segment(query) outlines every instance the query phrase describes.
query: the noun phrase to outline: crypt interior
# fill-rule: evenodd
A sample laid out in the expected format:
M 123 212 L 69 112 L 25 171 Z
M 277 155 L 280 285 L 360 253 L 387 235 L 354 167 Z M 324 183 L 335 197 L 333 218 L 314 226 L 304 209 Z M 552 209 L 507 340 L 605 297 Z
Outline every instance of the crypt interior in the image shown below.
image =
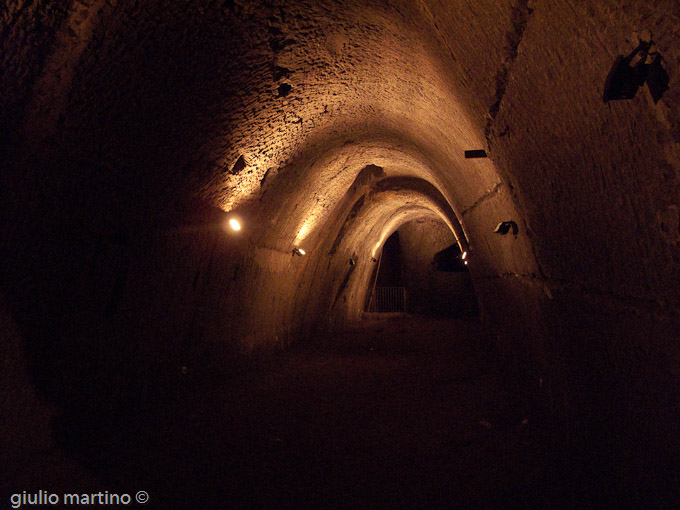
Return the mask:
M 671 508 L 680 494 L 680 5 L 676 0 L 190 0 L 8 0 L 0 9 L 0 446 L 3 499 L 22 492 L 148 492 L 150 508 Z

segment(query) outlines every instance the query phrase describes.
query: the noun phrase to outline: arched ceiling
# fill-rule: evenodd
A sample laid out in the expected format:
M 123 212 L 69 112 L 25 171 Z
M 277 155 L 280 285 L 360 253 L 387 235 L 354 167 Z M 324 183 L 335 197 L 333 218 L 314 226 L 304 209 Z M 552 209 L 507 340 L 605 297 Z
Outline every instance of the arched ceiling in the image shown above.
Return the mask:
M 17 117 L 16 136 L 28 150 L 21 163 L 39 180 L 54 165 L 52 194 L 74 231 L 89 232 L 93 252 L 103 224 L 120 231 L 154 231 L 197 199 L 241 217 L 245 227 L 234 247 L 247 262 L 229 261 L 252 272 L 235 270 L 244 281 L 234 293 L 267 301 L 259 293 L 268 274 L 284 270 L 290 263 L 281 257 L 297 245 L 318 257 L 335 242 L 352 251 L 381 243 L 401 222 L 434 214 L 445 220 L 461 239 L 468 237 L 458 223 L 472 207 L 497 194 L 503 182 L 491 159 L 464 160 L 464 150 L 487 148 L 485 115 L 496 98 L 497 86 L 489 77 L 503 56 L 506 32 L 515 11 L 501 2 L 459 3 L 456 17 L 440 16 L 453 7 L 435 2 L 394 2 L 326 1 L 274 2 L 202 1 L 184 4 L 148 0 L 143 2 L 73 2 L 61 9 L 50 9 L 48 2 L 12 3 L 3 28 L 9 42 L 22 42 L 23 30 L 37 25 L 43 27 L 33 41 L 40 55 L 23 54 L 7 63 L 13 90 L 30 89 L 30 94 L 5 100 L 25 112 Z M 313 280 L 318 271 L 301 268 L 295 278 Z M 15 190 L 28 201 L 35 191 L 28 186 Z M 513 211 L 511 195 L 506 194 L 500 210 Z M 354 210 L 364 222 L 349 221 Z M 402 178 L 401 189 L 387 187 Z M 329 278 L 342 278 L 341 268 Z M 327 272 L 322 260 L 314 263 Z M 360 196 L 369 197 L 358 207 Z M 285 323 L 283 312 L 276 320 Z
M 570 416 L 582 417 L 612 405 L 613 430 L 644 410 L 650 433 L 667 426 L 666 413 L 677 395 L 680 311 L 680 9 L 677 0 L 633 1 L 611 0 L 196 0 L 172 3 L 162 0 L 8 0 L 0 11 L 0 179 L 2 291 L 39 364 L 70 342 L 88 363 L 93 352 L 105 359 L 136 359 L 141 374 L 161 358 L 169 366 L 182 366 L 189 353 L 198 357 L 208 344 L 240 352 L 283 346 L 297 333 L 312 334 L 360 314 L 375 249 L 402 222 L 437 215 L 468 243 L 471 275 L 483 316 L 523 383 Z M 603 83 L 617 55 L 630 54 L 644 31 L 650 32 L 671 81 L 659 102 L 643 86 L 633 100 L 602 102 Z M 244 230 L 233 236 L 216 225 L 230 213 L 243 217 Z M 519 225 L 517 235 L 493 233 L 498 222 L 513 220 Z M 486 149 L 489 158 L 464 159 L 468 149 Z M 293 256 L 294 246 L 304 247 L 307 257 Z M 599 438 L 612 436 L 605 426 Z
M 458 24 L 488 25 L 474 42 L 466 35 L 475 29 L 468 26 L 455 51 L 438 30 L 431 11 L 442 7 L 420 2 L 339 2 L 262 2 L 198 2 L 189 6 L 150 1 L 141 3 L 109 2 L 75 3 L 67 10 L 52 15 L 54 36 L 28 105 L 24 128 L 40 141 L 56 138 L 74 159 L 100 156 L 112 167 L 131 167 L 127 185 L 142 187 L 152 196 L 155 190 L 146 184 L 161 178 L 171 186 L 187 187 L 228 211 L 260 198 L 264 182 L 281 173 L 300 173 L 300 179 L 326 191 L 322 203 L 334 202 L 353 178 L 352 169 L 376 163 L 392 175 L 415 175 L 436 184 L 458 208 L 465 208 L 500 181 L 490 163 L 465 163 L 462 150 L 485 147 L 483 124 L 465 86 L 480 70 L 470 66 L 470 74 L 451 71 L 472 58 L 466 52 L 493 53 L 502 31 L 486 21 L 487 16 L 506 16 L 506 7 L 490 2 L 473 13 L 465 6 Z M 20 19 L 10 29 L 18 30 L 23 13 L 19 8 L 12 14 Z M 479 95 L 488 97 L 492 84 L 486 83 Z M 342 160 L 351 156 L 357 163 Z
M 312 276 L 335 267 L 319 247 L 332 245 L 353 211 L 368 221 L 345 231 L 343 247 L 349 252 L 381 238 L 400 221 L 441 209 L 451 222 L 456 218 L 474 256 L 470 265 L 484 308 L 497 311 L 496 323 L 532 328 L 517 343 L 584 330 L 601 338 L 600 324 L 622 333 L 633 352 L 650 329 L 630 316 L 664 317 L 663 335 L 672 339 L 680 305 L 678 209 L 680 190 L 679 7 L 675 0 L 647 2 L 544 0 L 397 0 L 368 2 L 357 0 L 197 0 L 190 2 L 103 0 L 60 2 L 11 0 L 1 15 L 0 142 L 9 170 L 0 174 L 5 193 L 2 250 L 17 294 L 43 290 L 46 301 L 55 300 L 52 290 L 72 286 L 72 309 L 91 303 L 92 288 L 103 296 L 99 260 L 112 247 L 110 231 L 136 234 L 138 265 L 149 268 L 161 254 L 170 262 L 178 246 L 149 240 L 192 199 L 248 220 L 239 244 L 225 239 L 186 241 L 199 255 L 188 257 L 183 278 L 200 270 L 206 245 L 221 255 L 218 274 L 233 274 L 228 284 L 212 289 L 216 313 L 242 324 L 250 337 L 274 337 L 292 321 L 288 297 L 323 294 Z M 643 30 L 651 31 L 670 77 L 669 91 L 656 103 L 644 88 L 634 100 L 602 103 L 602 84 L 616 56 L 630 53 Z M 244 295 L 259 307 L 276 307 L 264 328 L 257 323 L 256 312 L 232 312 Z M 318 259 L 291 260 L 290 249 L 307 242 Z M 509 219 L 518 223 L 518 236 L 493 235 L 494 226 Z M 402 191 L 376 189 L 389 179 L 411 179 Z M 489 159 L 463 159 L 467 149 L 486 149 Z M 607 310 L 605 319 L 577 320 L 596 310 Z M 335 285 L 346 277 L 344 265 L 331 274 Z M 373 193 L 376 200 L 356 209 L 357 200 Z M 553 361 L 563 356 L 559 343 L 550 345 Z M 539 351 L 547 345 L 537 340 L 526 350 Z M 70 274 L 68 286 L 51 274 Z M 435 191 L 423 193 L 422 180 Z

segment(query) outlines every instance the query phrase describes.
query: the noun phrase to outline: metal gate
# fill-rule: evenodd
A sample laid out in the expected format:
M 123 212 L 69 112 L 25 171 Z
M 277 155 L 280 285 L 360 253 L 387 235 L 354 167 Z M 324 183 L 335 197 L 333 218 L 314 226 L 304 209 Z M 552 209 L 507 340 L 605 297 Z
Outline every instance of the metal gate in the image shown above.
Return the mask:
M 372 296 L 368 312 L 375 312 L 384 313 L 393 312 L 406 312 L 406 287 L 376 287 Z

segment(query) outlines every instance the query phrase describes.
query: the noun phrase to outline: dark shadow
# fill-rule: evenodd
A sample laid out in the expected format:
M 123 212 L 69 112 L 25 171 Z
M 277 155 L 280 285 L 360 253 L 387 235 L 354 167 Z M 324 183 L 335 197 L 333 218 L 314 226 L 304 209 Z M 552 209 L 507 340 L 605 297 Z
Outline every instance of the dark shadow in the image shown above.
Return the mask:
M 462 253 L 458 244 L 455 243 L 450 246 L 436 253 L 433 259 L 433 263 L 437 271 L 446 272 L 468 272 L 467 265 L 462 257 Z

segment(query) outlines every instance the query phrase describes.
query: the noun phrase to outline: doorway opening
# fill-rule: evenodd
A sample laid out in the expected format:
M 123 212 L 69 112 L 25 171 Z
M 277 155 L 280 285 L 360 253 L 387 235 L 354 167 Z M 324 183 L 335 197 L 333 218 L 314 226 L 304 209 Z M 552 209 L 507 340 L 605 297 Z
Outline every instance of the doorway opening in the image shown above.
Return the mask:
M 462 251 L 455 237 L 447 225 L 439 220 L 425 218 L 411 221 L 400 226 L 387 240 L 377 257 L 376 264 L 367 294 L 365 311 L 375 313 L 404 313 L 453 317 L 477 316 L 479 312 L 476 298 L 468 268 L 468 254 Z
M 399 232 L 395 231 L 386 241 L 378 257 L 377 264 L 372 281 L 373 285 L 369 295 L 366 311 L 376 313 L 403 313 L 407 311 L 407 292 L 404 284 L 401 259 L 401 249 L 399 239 Z

